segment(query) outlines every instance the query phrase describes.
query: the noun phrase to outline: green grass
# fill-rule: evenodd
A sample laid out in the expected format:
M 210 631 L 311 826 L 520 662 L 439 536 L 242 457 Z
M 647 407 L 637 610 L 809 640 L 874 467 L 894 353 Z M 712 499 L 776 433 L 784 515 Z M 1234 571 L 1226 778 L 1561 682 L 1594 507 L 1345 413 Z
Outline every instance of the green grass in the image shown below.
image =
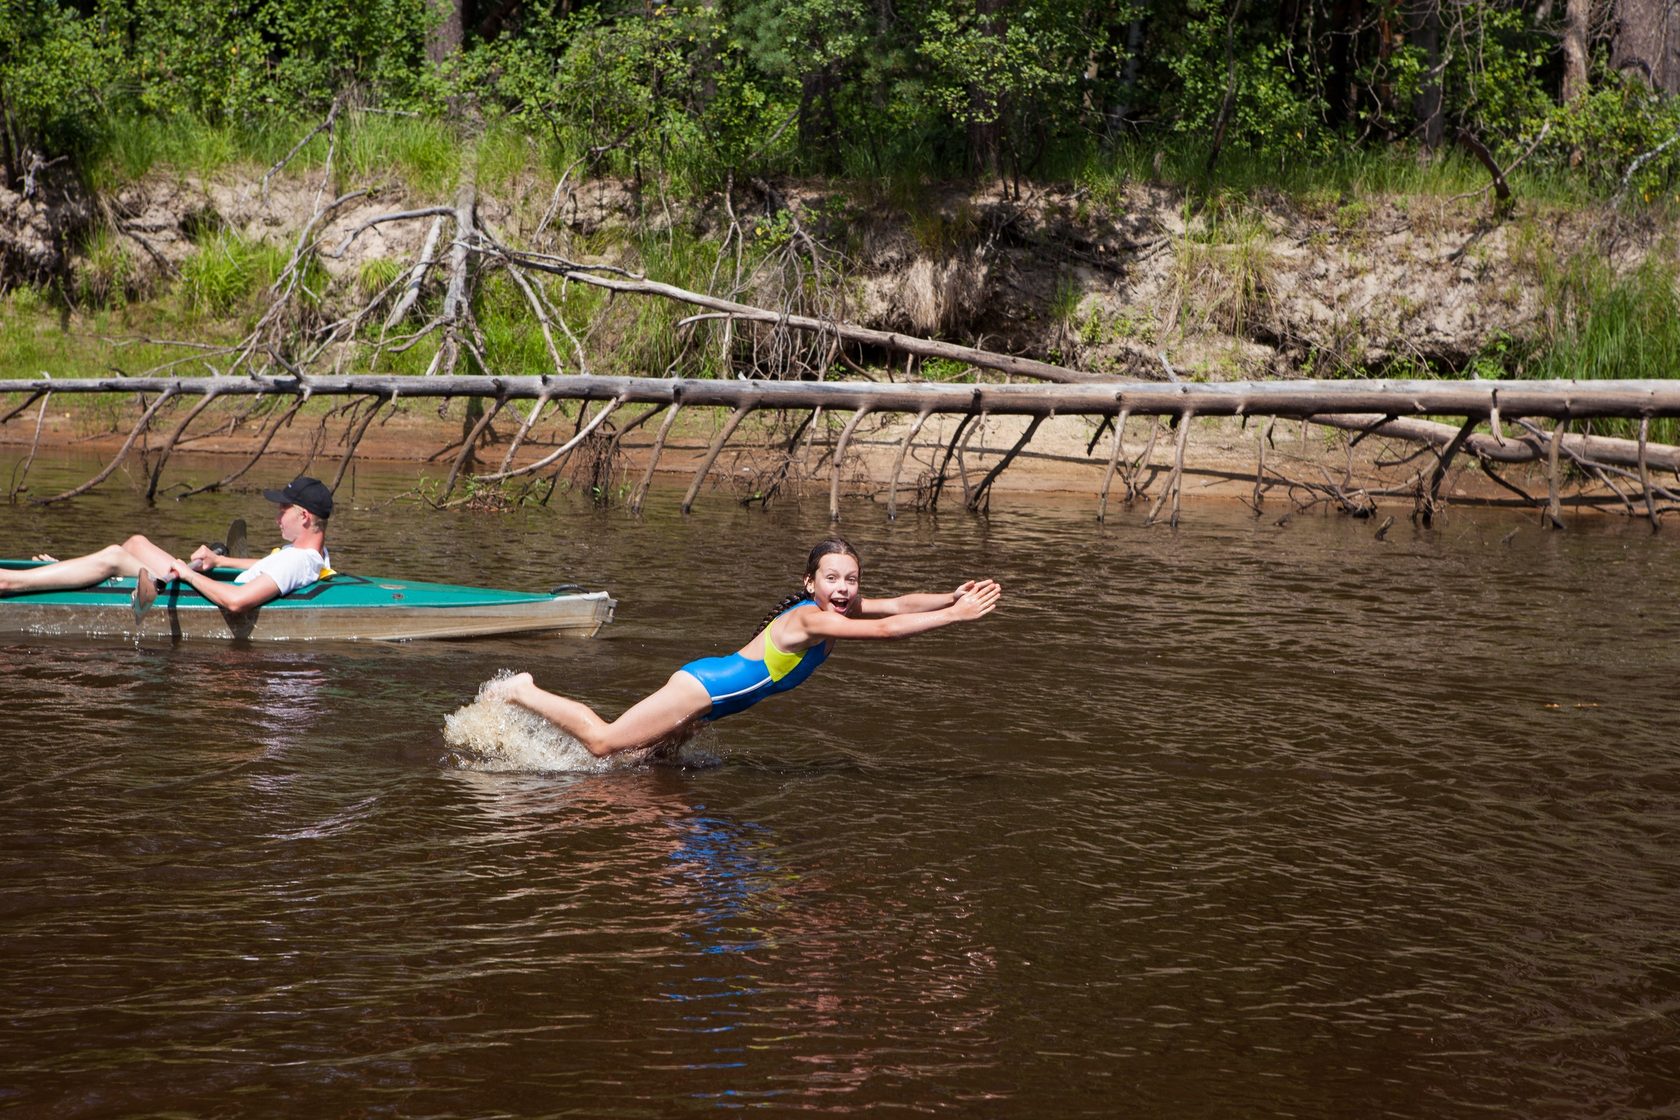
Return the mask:
M 1541 263 L 1541 279 L 1549 312 L 1543 332 L 1526 364 L 1526 377 L 1569 379 L 1673 379 L 1680 375 L 1680 297 L 1675 286 L 1680 275 L 1670 251 L 1654 253 L 1632 271 L 1619 272 L 1596 253 L 1585 252 L 1565 260 Z M 1660 419 L 1651 424 L 1651 439 L 1672 444 L 1680 435 L 1680 420 Z M 1600 421 L 1597 429 L 1630 436 L 1638 431 L 1634 421 Z
M 529 132 L 508 119 L 491 123 L 476 141 L 477 181 L 480 189 L 491 194 L 504 195 L 510 193 L 522 176 L 537 177 L 549 174 L 558 175 L 565 167 L 549 172 L 549 165 L 558 158 L 558 147 L 548 138 Z
M 0 379 L 32 379 L 47 375 L 59 378 L 120 372 L 133 374 L 191 353 L 179 347 L 133 341 L 140 336 L 166 331 L 150 304 L 133 303 L 75 314 L 36 289 L 16 288 L 0 298 Z M 188 372 L 203 372 L 203 366 L 192 366 Z
M 1196 198 L 1227 197 L 1258 201 L 1282 196 L 1314 211 L 1350 199 L 1396 196 L 1446 197 L 1481 191 L 1490 185 L 1489 174 L 1475 158 L 1453 147 L 1427 155 L 1410 145 L 1396 144 L 1373 150 L 1343 145 L 1323 154 L 1284 159 L 1235 148 L 1225 150 L 1211 173 L 1206 168 L 1208 149 L 1201 142 L 1186 139 L 1177 143 L 1126 143 L 1108 151 L 1089 151 L 1070 161 L 1063 176 L 1088 192 L 1095 202 L 1117 204 L 1123 200 L 1128 185 L 1153 182 L 1178 187 Z M 1532 173 L 1520 167 L 1508 179 L 1517 201 L 1531 204 L 1575 206 L 1591 204 L 1595 196 L 1583 178 L 1550 171 Z M 1492 190 L 1478 197 L 1481 205 L 1491 205 Z
M 121 306 L 139 294 L 140 263 L 121 237 L 106 227 L 98 227 L 89 234 L 82 247 L 82 255 L 75 259 L 69 291 L 72 299 L 79 306 Z
M 278 118 L 255 125 L 238 126 L 208 122 L 193 116 L 127 116 L 110 119 L 101 130 L 89 167 L 89 179 L 96 190 L 114 190 L 159 168 L 206 178 L 230 166 L 245 164 L 269 166 L 278 160 L 312 127 Z
M 405 262 L 392 258 L 384 257 L 369 257 L 359 264 L 356 271 L 355 285 L 357 293 L 364 299 L 370 299 L 394 283 L 406 270 Z
M 1065 141 L 1022 177 L 1026 183 L 1074 182 L 1098 202 L 1118 202 L 1128 185 L 1147 181 L 1180 188 L 1199 198 L 1223 194 L 1258 201 L 1281 196 L 1312 204 L 1331 198 L 1408 195 L 1447 197 L 1486 189 L 1490 175 L 1472 155 L 1451 144 L 1429 154 L 1409 142 L 1365 147 L 1334 141 L 1325 150 L 1290 157 L 1262 154 L 1237 144 L 1223 149 L 1213 171 L 1207 170 L 1208 144 L 1202 137 L 1170 135 L 1107 144 Z M 446 194 L 458 179 L 463 151 L 477 148 L 482 184 L 491 191 L 531 168 L 557 175 L 585 149 L 584 133 L 561 122 L 557 130 L 497 118 L 471 135 L 447 119 L 350 110 L 340 115 L 335 160 L 340 184 L 402 180 L 420 194 Z M 185 116 L 114 115 L 99 126 L 89 177 L 96 189 L 110 190 L 160 167 L 205 178 L 237 163 L 269 167 L 321 122 L 318 118 L 276 116 L 232 125 Z M 838 154 L 840 176 L 862 197 L 910 198 L 931 182 L 961 174 L 960 152 L 938 150 L 927 135 L 890 129 L 844 146 Z M 673 129 L 633 167 L 625 151 L 608 153 L 600 170 L 660 182 L 681 201 L 714 193 L 724 174 L 716 138 L 695 130 Z M 1541 153 L 1508 176 L 1521 204 L 1579 206 L 1604 202 L 1613 185 Z M 737 172 L 777 176 L 805 174 L 791 131 Z M 1667 216 L 1680 209 L 1680 192 L 1656 191 L 1628 200 L 1630 206 Z M 326 137 L 318 134 L 294 160 L 293 171 L 319 167 L 327 154 Z M 1491 191 L 1475 195 L 1475 204 L 1491 205 Z
M 94 189 L 110 191 L 160 169 L 207 179 L 232 167 L 253 166 L 267 170 L 321 123 L 317 121 L 277 118 L 252 126 L 232 126 L 181 115 L 112 118 L 102 130 L 88 172 Z M 458 176 L 464 144 L 458 131 L 443 120 L 352 111 L 341 115 L 336 123 L 335 172 L 340 182 L 368 183 L 399 179 L 421 193 L 439 194 L 451 190 Z M 287 166 L 292 173 L 319 169 L 325 162 L 329 146 L 325 132 L 311 138 Z M 507 147 L 511 141 L 503 138 L 496 142 Z
M 1064 151 L 1039 180 L 1070 179 L 1084 192 L 1083 206 L 1121 209 L 1135 183 L 1159 183 L 1186 190 L 1193 231 L 1175 243 L 1179 285 L 1191 315 L 1224 331 L 1242 334 L 1268 315 L 1273 261 L 1265 218 L 1281 198 L 1345 235 L 1356 236 L 1385 205 L 1399 209 L 1418 230 L 1437 220 L 1456 229 L 1466 213 L 1491 207 L 1491 191 L 1451 201 L 1488 185 L 1487 171 L 1455 148 L 1421 159 L 1415 148 L 1341 149 L 1310 158 L 1282 160 L 1231 147 L 1208 173 L 1205 144 L 1189 139 Z M 177 348 L 116 345 L 105 339 L 140 334 L 219 342 L 232 337 L 285 262 L 287 250 L 222 232 L 208 235 L 172 285 L 150 295 L 135 290 L 135 247 L 101 232 L 91 236 L 63 297 L 75 313 L 36 292 L 15 291 L 0 304 L 0 374 L 13 378 L 120 368 L 134 372 L 182 354 Z M 1603 207 L 1586 178 L 1555 166 L 1512 176 L 1517 199 L 1513 260 L 1544 293 L 1548 317 L 1531 336 L 1501 341 L 1477 359 L 1480 375 L 1599 378 L 1673 377 L 1680 348 L 1680 310 L 1671 248 L 1633 272 L 1616 272 L 1593 255 L 1555 260 L 1548 223 L 1569 207 Z M 601 371 L 660 375 L 681 355 L 687 374 L 718 374 L 743 352 L 747 328 L 737 328 L 736 355 L 724 354 L 715 323 L 676 329 L 689 310 L 661 299 L 609 299 L 600 290 L 550 279 L 544 288 Z M 233 166 L 266 170 L 320 122 L 277 120 L 242 129 L 175 116 L 112 121 L 91 176 L 105 190 L 159 168 L 206 177 Z M 334 159 L 339 188 L 395 182 L 422 199 L 450 198 L 469 142 L 453 124 L 435 119 L 350 111 L 341 118 Z M 933 157 L 913 139 L 875 151 L 847 150 L 849 178 L 833 186 L 838 195 L 905 213 L 909 235 L 924 252 L 937 255 L 973 242 L 981 233 L 981 217 L 962 205 L 948 213 L 931 204 Z M 718 245 L 680 223 L 674 231 L 644 236 L 622 231 L 574 238 L 567 252 L 582 259 L 621 253 L 647 274 L 683 287 L 712 289 Z M 563 140 L 504 121 L 493 122 L 470 141 L 485 194 L 507 193 L 533 175 L 542 194 L 572 158 Z M 525 298 L 506 278 L 491 277 L 474 303 L 494 373 L 541 372 L 553 364 Z M 360 354 L 351 363 L 399 373 L 422 373 L 437 350 L 433 339 L 402 353 Z M 350 282 L 365 299 L 400 273 L 399 261 L 368 261 Z M 1101 334 L 1101 323 L 1077 324 L 1078 288 L 1058 288 L 1050 311 L 1068 326 Z M 320 168 L 327 155 L 327 137 L 318 134 L 294 158 L 289 174 Z M 779 246 L 769 222 L 751 245 L 750 270 Z M 1660 221 L 1679 201 L 1639 199 L 1645 213 Z M 703 175 L 666 174 L 666 185 L 697 190 Z M 1680 426 L 1664 420 L 1652 436 L 1673 442 Z M 410 319 L 410 329 L 435 313 L 435 295 Z M 569 365 L 573 347 L 557 328 L 555 342 Z M 691 152 L 669 154 L 670 168 L 698 158 Z M 323 291 L 325 274 L 314 271 L 309 286 Z
M 397 178 L 422 195 L 447 196 L 459 179 L 462 153 L 467 148 L 457 130 L 444 121 L 417 117 L 350 113 L 338 140 L 336 171 L 342 184 L 361 184 Z M 316 165 L 325 159 L 324 137 L 316 137 L 306 150 Z
M 287 249 L 265 242 L 248 240 L 230 232 L 220 231 L 209 236 L 181 266 L 178 290 L 187 307 L 196 313 L 211 317 L 224 316 L 246 303 L 259 291 L 273 284 L 289 258 Z

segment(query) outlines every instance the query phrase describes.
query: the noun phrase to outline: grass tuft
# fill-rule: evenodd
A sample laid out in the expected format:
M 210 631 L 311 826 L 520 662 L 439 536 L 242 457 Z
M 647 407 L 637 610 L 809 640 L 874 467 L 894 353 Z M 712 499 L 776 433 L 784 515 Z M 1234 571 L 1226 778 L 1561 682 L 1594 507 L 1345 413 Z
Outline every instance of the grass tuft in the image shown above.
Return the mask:
M 244 303 L 260 289 L 270 285 L 285 266 L 287 255 L 283 249 L 266 243 L 248 240 L 228 231 L 220 231 L 209 236 L 182 265 L 178 290 L 187 307 L 198 314 L 212 316 L 226 315 Z
M 1196 308 L 1202 322 L 1231 335 L 1245 334 L 1271 321 L 1277 264 L 1270 242 L 1271 234 L 1261 216 L 1250 208 L 1219 208 L 1192 223 L 1190 231 L 1178 241 L 1175 274 L 1184 305 Z

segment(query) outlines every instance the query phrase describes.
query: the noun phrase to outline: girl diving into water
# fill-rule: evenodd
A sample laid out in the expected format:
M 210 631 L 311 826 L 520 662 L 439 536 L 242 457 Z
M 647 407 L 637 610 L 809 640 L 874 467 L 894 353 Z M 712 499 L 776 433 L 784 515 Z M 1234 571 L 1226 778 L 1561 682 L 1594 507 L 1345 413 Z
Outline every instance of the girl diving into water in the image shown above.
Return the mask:
M 660 746 L 682 740 L 698 720 L 712 721 L 744 710 L 765 697 L 797 687 L 825 660 L 837 640 L 899 638 L 981 618 L 997 608 L 1002 588 L 992 580 L 966 581 L 953 592 L 912 594 L 886 599 L 865 599 L 859 593 L 859 559 L 853 547 L 837 537 L 820 541 L 808 554 L 803 594 L 790 596 L 767 616 L 752 639 L 735 654 L 696 660 L 675 671 L 665 685 L 609 723 L 584 704 L 538 688 L 526 672 L 491 685 L 485 696 L 521 705 L 558 726 L 599 758 L 624 750 Z

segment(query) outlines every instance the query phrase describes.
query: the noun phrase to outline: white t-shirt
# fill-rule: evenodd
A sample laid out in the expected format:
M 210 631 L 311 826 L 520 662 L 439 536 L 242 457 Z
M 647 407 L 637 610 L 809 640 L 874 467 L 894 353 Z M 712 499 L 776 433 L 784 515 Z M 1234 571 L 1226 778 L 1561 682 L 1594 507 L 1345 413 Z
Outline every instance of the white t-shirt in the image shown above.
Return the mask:
M 260 575 L 266 575 L 275 582 L 282 597 L 319 579 L 322 570 L 329 566 L 328 558 L 314 550 L 288 545 L 260 559 L 235 578 L 234 583 L 245 584 Z

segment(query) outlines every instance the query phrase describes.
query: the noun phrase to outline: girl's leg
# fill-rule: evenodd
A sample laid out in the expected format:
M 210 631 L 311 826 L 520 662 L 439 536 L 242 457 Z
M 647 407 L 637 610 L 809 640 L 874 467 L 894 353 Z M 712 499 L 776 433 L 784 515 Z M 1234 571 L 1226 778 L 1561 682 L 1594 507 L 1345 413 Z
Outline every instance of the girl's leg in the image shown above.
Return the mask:
M 563 729 L 599 758 L 619 751 L 647 746 L 666 736 L 707 711 L 711 705 L 710 697 L 697 679 L 679 670 L 657 691 L 637 703 L 610 724 L 585 705 L 536 687 L 529 673 L 521 673 L 490 694 L 521 705 Z

